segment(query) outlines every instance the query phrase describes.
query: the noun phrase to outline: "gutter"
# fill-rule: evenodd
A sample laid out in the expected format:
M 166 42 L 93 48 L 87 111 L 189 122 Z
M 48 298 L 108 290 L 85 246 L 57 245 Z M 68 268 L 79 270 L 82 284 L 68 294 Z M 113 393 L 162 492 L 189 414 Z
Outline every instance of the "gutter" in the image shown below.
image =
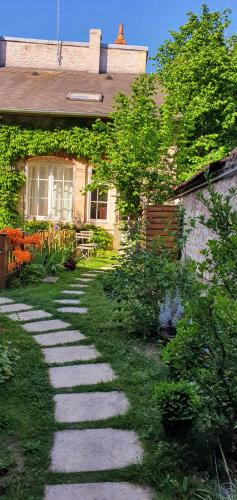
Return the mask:
M 172 198 L 170 199 L 172 200 L 176 200 L 174 199 L 180 198 L 195 191 L 199 190 L 199 189 L 207 186 L 208 182 L 206 181 L 205 181 L 200 184 L 192 187 L 189 189 L 183 191 Z M 211 181 L 215 183 L 216 182 L 222 178 L 228 177 L 232 176 L 236 171 L 237 173 L 237 165 L 231 169 L 216 175 L 215 178 L 212 178 Z
M 71 116 L 80 118 L 79 117 L 105 118 L 109 118 L 109 114 L 100 114 L 90 113 L 84 114 L 76 112 L 66 112 L 58 111 L 46 110 L 38 109 L 34 110 L 30 109 L 8 108 L 9 109 L 0 108 L 0 113 L 5 114 L 20 114 L 35 115 L 60 116 L 70 117 Z

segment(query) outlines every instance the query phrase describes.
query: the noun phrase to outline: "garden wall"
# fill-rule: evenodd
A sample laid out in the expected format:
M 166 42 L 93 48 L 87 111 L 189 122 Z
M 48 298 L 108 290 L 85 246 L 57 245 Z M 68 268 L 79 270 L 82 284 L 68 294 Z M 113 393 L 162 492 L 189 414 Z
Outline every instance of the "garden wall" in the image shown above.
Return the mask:
M 192 229 L 187 242 L 182 253 L 184 257 L 190 257 L 200 262 L 203 258 L 200 252 L 204 249 L 207 243 L 208 239 L 214 239 L 214 234 L 200 223 L 197 223 L 196 227 Z M 178 199 L 175 200 L 180 203 L 181 203 L 185 210 L 185 215 L 184 224 L 188 225 L 188 220 L 203 215 L 208 215 L 208 211 L 197 198 L 197 193 L 202 193 L 204 197 L 208 197 L 208 192 L 206 187 L 200 188 L 194 191 L 184 194 Z M 222 178 L 215 182 L 213 184 L 214 189 L 224 195 L 228 195 L 228 190 L 232 187 L 237 188 L 237 175 L 236 173 L 230 176 Z M 233 208 L 237 209 L 237 198 L 236 195 L 233 199 Z

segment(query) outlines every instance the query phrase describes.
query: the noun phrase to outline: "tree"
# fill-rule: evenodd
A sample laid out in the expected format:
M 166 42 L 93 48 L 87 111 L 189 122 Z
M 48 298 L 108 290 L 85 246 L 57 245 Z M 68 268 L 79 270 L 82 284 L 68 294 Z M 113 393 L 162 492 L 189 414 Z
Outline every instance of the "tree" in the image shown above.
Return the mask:
M 149 201 L 162 202 L 167 196 L 172 181 L 171 176 L 171 168 L 160 156 L 160 119 L 157 106 L 153 98 L 157 88 L 157 79 L 155 75 L 142 75 L 133 82 L 130 97 L 120 93 L 116 96 L 114 110 L 111 115 L 111 121 L 104 126 L 99 120 L 94 128 L 96 141 L 96 128 L 99 132 L 98 136 L 100 147 L 95 147 L 96 153 L 92 159 L 95 165 L 95 171 L 90 189 L 97 187 L 104 188 L 115 187 L 117 191 L 117 206 L 123 216 L 135 219 L 140 215 L 144 203 Z M 104 143 L 101 138 L 101 127 L 104 128 Z M 102 152 L 101 143 L 104 148 Z
M 237 55 L 236 37 L 226 37 L 226 29 L 230 23 L 230 11 L 226 9 L 223 13 L 210 11 L 207 6 L 203 4 L 200 16 L 191 12 L 187 13 L 188 21 L 176 31 L 171 31 L 171 39 L 167 40 L 159 49 L 155 58 L 159 79 L 165 91 L 165 100 L 161 110 L 161 141 L 165 152 L 172 146 L 176 146 L 176 155 L 177 175 L 179 180 L 184 180 L 202 166 L 223 156 L 237 145 L 237 127 L 236 123 L 237 111 L 237 73 L 236 69 Z

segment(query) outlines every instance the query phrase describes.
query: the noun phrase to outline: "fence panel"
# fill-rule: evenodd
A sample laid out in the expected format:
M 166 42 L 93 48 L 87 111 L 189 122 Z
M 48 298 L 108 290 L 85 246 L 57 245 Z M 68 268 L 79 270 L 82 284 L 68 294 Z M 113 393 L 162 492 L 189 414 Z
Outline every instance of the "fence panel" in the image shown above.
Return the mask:
M 180 227 L 180 222 L 179 217 L 180 207 L 172 205 L 153 205 L 146 207 L 143 213 L 143 235 L 144 245 L 147 250 L 154 248 L 155 240 L 161 239 L 164 246 L 166 248 L 175 256 L 173 257 L 178 257 L 177 236 L 179 235 Z

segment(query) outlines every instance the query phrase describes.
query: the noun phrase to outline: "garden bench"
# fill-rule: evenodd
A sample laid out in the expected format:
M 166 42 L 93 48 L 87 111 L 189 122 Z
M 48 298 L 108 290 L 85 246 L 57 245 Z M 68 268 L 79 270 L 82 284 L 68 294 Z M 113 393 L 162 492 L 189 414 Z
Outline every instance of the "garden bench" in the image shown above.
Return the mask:
M 76 243 L 77 253 L 85 257 L 89 257 L 90 255 L 95 253 L 97 247 L 96 243 L 95 243 L 91 241 L 93 237 L 93 232 L 90 230 L 83 230 L 77 233 L 76 234 Z

